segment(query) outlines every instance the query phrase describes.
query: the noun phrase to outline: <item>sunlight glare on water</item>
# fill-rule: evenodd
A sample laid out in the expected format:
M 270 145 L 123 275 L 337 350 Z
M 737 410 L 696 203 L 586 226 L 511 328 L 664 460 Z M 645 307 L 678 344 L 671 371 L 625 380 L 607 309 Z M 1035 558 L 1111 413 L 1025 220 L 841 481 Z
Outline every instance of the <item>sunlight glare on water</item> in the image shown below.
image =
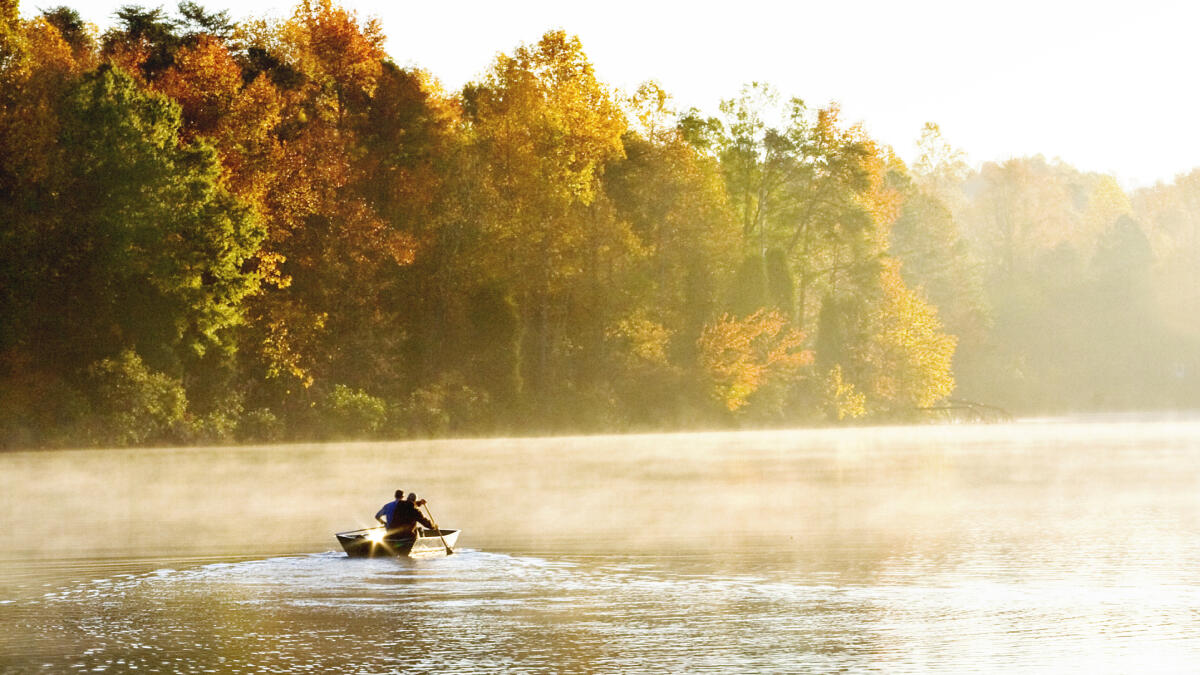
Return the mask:
M 170 672 L 378 672 L 392 670 L 655 671 L 1004 670 L 1119 672 L 1187 669 L 1200 658 L 1200 500 L 1200 423 L 1122 419 L 1114 422 L 1039 421 L 1012 425 L 254 447 L 0 454 L 0 520 L 9 536 L 0 568 L 0 671 L 107 669 Z M 396 487 L 419 491 L 443 525 L 464 529 L 458 554 L 434 560 L 346 559 L 331 533 L 363 526 Z

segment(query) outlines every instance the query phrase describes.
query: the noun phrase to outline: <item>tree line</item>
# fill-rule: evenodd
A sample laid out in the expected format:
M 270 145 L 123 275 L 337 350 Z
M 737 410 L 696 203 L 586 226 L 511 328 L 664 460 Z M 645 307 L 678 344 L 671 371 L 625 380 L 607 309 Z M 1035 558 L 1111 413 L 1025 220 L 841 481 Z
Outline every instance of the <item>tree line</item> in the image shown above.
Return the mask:
M 0 445 L 108 445 L 637 430 L 920 419 L 959 391 L 1014 407 L 1076 402 L 1082 378 L 1100 394 L 1081 403 L 1092 407 L 1138 400 L 1118 388 L 1133 383 L 1163 407 L 1197 400 L 1173 357 L 1194 345 L 1190 327 L 1163 321 L 1161 289 L 1191 278 L 1200 252 L 1192 203 L 1197 177 L 1127 196 L 1113 180 L 1033 157 L 970 170 L 931 125 L 913 168 L 830 106 L 815 109 L 754 83 L 709 114 L 672 110 L 670 95 L 652 83 L 625 95 L 599 81 L 578 39 L 558 30 L 497 57 L 481 79 L 451 93 L 422 70 L 399 67 L 384 54 L 382 26 L 324 0 L 307 0 L 288 19 L 235 21 L 186 1 L 173 12 L 126 5 L 102 33 L 63 6 L 23 19 L 14 0 L 0 4 Z M 1076 360 L 1056 359 L 1063 345 L 1075 346 Z

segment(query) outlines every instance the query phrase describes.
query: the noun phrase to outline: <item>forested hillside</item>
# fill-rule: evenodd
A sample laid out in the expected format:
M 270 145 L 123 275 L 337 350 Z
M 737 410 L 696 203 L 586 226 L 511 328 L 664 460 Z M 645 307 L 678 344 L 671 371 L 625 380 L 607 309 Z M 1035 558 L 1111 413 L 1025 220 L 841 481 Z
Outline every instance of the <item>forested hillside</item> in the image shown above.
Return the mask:
M 931 124 L 911 168 L 831 106 L 814 108 L 752 84 L 711 112 L 673 110 L 669 95 L 654 84 L 623 94 L 599 81 L 578 40 L 560 31 L 497 57 L 483 77 L 460 91 L 444 91 L 431 73 L 396 66 L 383 51 L 383 27 L 326 1 L 304 2 L 288 20 L 238 22 L 187 1 L 174 13 L 128 5 L 101 31 L 66 6 L 23 15 L 13 0 L 0 4 L 0 447 L 181 443 L 607 431 L 924 420 L 954 396 L 1006 407 L 1016 412 L 1193 407 L 1200 403 L 1196 285 L 1200 255 L 1200 172 L 1128 195 L 1111 176 L 1087 174 L 1039 157 L 969 168 Z

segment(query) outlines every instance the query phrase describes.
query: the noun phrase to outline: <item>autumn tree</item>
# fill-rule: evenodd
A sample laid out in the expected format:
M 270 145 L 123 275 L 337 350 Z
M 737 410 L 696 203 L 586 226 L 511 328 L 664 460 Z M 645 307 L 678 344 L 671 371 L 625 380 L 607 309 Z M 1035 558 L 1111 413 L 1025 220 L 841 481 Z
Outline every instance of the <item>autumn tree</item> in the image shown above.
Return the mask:
M 918 155 L 910 169 L 917 188 L 923 193 L 940 202 L 954 214 L 960 214 L 966 201 L 966 196 L 963 192 L 964 183 L 971 171 L 967 161 L 966 153 L 950 144 L 937 124 L 928 121 L 923 127 L 917 143 Z
M 800 376 L 800 369 L 812 362 L 813 352 L 802 349 L 803 335 L 789 326 L 783 316 L 777 312 L 761 310 L 745 318 L 723 315 L 706 327 L 700 338 L 701 363 L 708 382 L 710 396 L 731 413 L 745 409 L 755 395 L 761 396 L 768 387 L 784 384 L 789 380 Z
M 1141 224 L 1151 247 L 1155 263 L 1153 267 L 1155 304 L 1161 308 L 1161 317 L 1170 325 L 1171 330 L 1195 338 L 1200 338 L 1200 327 L 1190 318 L 1200 314 L 1200 295 L 1193 290 L 1200 286 L 1200 168 L 1177 176 L 1173 180 L 1138 190 L 1131 195 L 1134 219 Z
M 238 60 L 244 67 L 263 68 L 239 94 L 223 103 L 237 114 L 229 130 L 256 132 L 251 101 L 266 100 L 276 111 L 261 122 L 274 125 L 270 136 L 255 140 L 254 151 L 238 158 L 247 169 L 246 187 L 257 192 L 270 228 L 259 259 L 275 272 L 266 291 L 252 301 L 248 362 L 262 384 L 254 394 L 255 405 L 285 409 L 302 416 L 339 383 L 372 395 L 396 376 L 398 334 L 394 319 L 400 308 L 387 300 L 388 280 L 413 260 L 415 241 L 402 224 L 391 223 L 382 215 L 372 173 L 378 162 L 372 151 L 389 151 L 368 147 L 366 132 L 383 64 L 382 34 L 375 20 L 361 21 L 356 14 L 327 2 L 303 3 L 287 22 L 254 24 L 238 34 L 247 56 Z M 235 79 L 225 76 L 221 81 L 232 88 Z
M 877 325 L 868 343 L 866 361 L 874 370 L 866 380 L 875 400 L 886 402 L 891 409 L 921 408 L 928 407 L 949 396 L 956 389 L 952 366 L 957 339 L 943 331 L 937 308 L 931 305 L 919 294 L 906 286 L 895 261 L 883 266 L 881 273 L 882 298 L 872 318 Z
M 983 268 L 962 232 L 962 224 L 946 200 L 957 200 L 960 215 L 967 196 L 960 191 L 967 169 L 958 152 L 926 147 L 911 172 L 897 162 L 889 168 L 889 182 L 902 195 L 903 201 L 892 229 L 890 252 L 900 263 L 900 272 L 906 285 L 920 292 L 928 302 L 938 310 L 938 317 L 947 332 L 957 338 L 954 370 L 959 381 L 984 384 L 991 350 L 992 312 L 985 294 Z M 967 386 L 966 398 L 989 399 L 985 390 L 973 391 Z M 930 145 L 935 126 L 927 124 L 921 146 Z
M 888 313 L 889 302 L 908 294 L 891 261 L 891 229 L 906 195 L 891 177 L 900 164 L 890 151 L 876 143 L 857 125 L 843 125 L 836 105 L 812 112 L 797 98 L 784 103 L 767 86 L 751 85 L 737 98 L 722 103 L 722 116 L 705 120 L 692 116 L 683 125 L 697 147 L 710 149 L 721 161 L 731 201 L 740 212 L 745 257 L 731 294 L 731 307 L 744 316 L 757 306 L 779 308 L 799 327 L 812 326 L 815 333 L 816 368 L 822 374 L 837 372 L 833 391 L 852 385 L 869 397 L 868 408 L 875 410 L 912 406 L 914 401 L 946 396 L 950 390 L 936 377 L 911 379 L 929 388 L 921 395 L 881 383 L 879 367 L 872 366 L 866 345 L 877 343 L 888 330 L 900 330 L 884 319 L 893 315 L 897 321 L 922 319 L 918 311 Z M 808 395 L 815 401 L 824 395 L 810 378 Z M 900 348 L 923 349 L 915 343 L 905 343 Z M 940 335 L 940 324 L 928 324 Z
M 1062 161 L 1029 156 L 971 168 L 935 125 L 924 127 L 911 168 L 832 105 L 817 109 L 753 83 L 708 115 L 673 111 L 669 94 L 652 83 L 625 97 L 601 82 L 578 39 L 556 30 L 498 57 L 477 82 L 447 93 L 431 74 L 389 61 L 381 25 L 329 0 L 306 0 L 287 19 L 240 22 L 187 1 L 172 10 L 124 6 L 102 35 L 65 6 L 22 19 L 13 0 L 0 4 L 0 430 L 61 429 L 49 442 L 166 442 L 200 438 L 305 438 L 637 428 L 717 422 L 739 424 L 905 417 L 955 395 L 1016 408 L 1079 409 L 1200 399 L 1187 374 L 1200 366 L 1193 289 L 1200 256 L 1200 172 L 1130 193 L 1112 176 L 1078 170 Z
M 568 374 L 565 370 L 573 344 L 590 350 L 603 341 L 605 307 L 612 291 L 604 282 L 636 242 L 626 224 L 617 219 L 600 189 L 600 177 L 607 161 L 620 156 L 625 119 L 608 89 L 597 80 L 578 39 L 559 31 L 547 33 L 536 45 L 519 47 L 512 55 L 500 55 L 484 79 L 463 91 L 463 103 L 471 152 L 484 160 L 473 163 L 479 174 L 474 187 L 480 210 L 471 216 L 478 235 L 475 251 L 482 270 L 511 290 L 521 311 L 524 330 L 523 380 L 544 409 L 557 404 L 551 395 L 567 377 L 588 378 L 587 372 Z
M 258 288 L 259 276 L 246 267 L 263 235 L 253 209 L 227 192 L 215 150 L 203 143 L 180 144 L 180 109 L 165 97 L 143 90 L 133 77 L 105 65 L 74 82 L 56 107 L 55 144 L 60 149 L 49 156 L 46 172 L 22 201 L 6 203 L 18 228 L 8 234 L 20 243 L 21 260 L 3 259 L 6 280 L 26 290 L 11 314 L 21 329 L 8 335 L 2 351 L 78 388 L 89 387 L 84 370 L 91 364 L 129 350 L 153 372 L 163 372 L 190 388 L 207 378 L 212 363 L 228 362 L 236 350 L 235 329 L 243 319 L 243 301 Z
M 686 418 L 708 402 L 696 393 L 702 389 L 697 347 L 703 327 L 718 315 L 740 240 L 738 226 L 728 205 L 719 164 L 689 143 L 670 104 L 670 96 L 655 83 L 646 83 L 625 102 L 631 127 L 622 137 L 625 155 L 611 160 L 604 171 L 603 189 L 620 219 L 628 222 L 638 246 L 618 282 L 626 300 L 606 329 L 607 364 L 625 418 L 642 425 L 661 425 L 665 420 Z

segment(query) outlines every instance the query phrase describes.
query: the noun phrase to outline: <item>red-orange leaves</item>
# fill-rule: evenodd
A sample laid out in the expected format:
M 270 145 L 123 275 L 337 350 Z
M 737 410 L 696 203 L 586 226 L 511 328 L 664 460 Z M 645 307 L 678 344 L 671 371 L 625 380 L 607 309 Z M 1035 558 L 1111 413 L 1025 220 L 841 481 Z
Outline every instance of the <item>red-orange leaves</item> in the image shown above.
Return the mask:
M 287 29 L 295 46 L 300 68 L 324 92 L 331 95 L 326 101 L 331 107 L 339 127 L 343 124 L 349 107 L 361 108 L 374 92 L 381 69 L 381 61 L 385 55 L 382 49 L 384 36 L 377 20 L 372 19 L 360 24 L 357 14 L 333 5 L 331 0 L 318 0 L 314 3 L 306 0 L 298 9 Z
M 242 87 L 241 70 L 220 40 L 210 36 L 201 36 L 194 45 L 182 48 L 175 56 L 175 63 L 161 78 L 159 88 L 178 102 L 183 110 L 185 135 L 212 135 L 222 120 L 232 109 Z

